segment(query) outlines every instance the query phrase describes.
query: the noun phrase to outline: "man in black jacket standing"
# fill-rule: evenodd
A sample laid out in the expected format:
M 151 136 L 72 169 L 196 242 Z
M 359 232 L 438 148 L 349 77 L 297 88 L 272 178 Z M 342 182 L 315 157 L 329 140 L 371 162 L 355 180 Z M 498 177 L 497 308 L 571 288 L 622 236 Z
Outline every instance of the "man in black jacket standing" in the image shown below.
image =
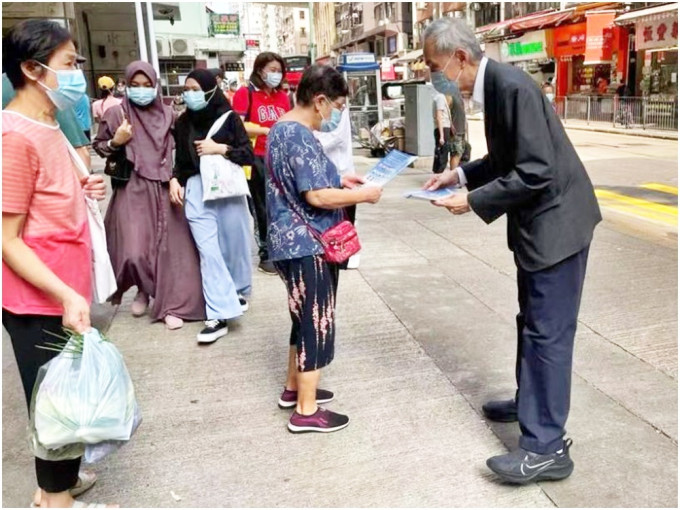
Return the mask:
M 569 454 L 570 440 L 563 439 L 569 409 L 573 346 L 589 248 L 595 227 L 601 216 L 592 185 L 586 171 L 555 112 L 536 84 L 522 70 L 485 58 L 472 31 L 461 19 L 442 18 L 429 25 L 424 34 L 424 56 L 431 70 L 433 86 L 447 95 L 457 89 L 470 93 L 483 108 L 488 155 L 434 177 L 424 187 L 432 189 L 458 184 L 467 186 L 468 191 L 434 203 L 457 215 L 473 211 L 488 224 L 506 214 L 508 245 L 513 252 L 517 268 L 519 311 L 517 318 L 518 344 L 516 371 L 518 389 L 514 400 L 485 403 L 483 410 L 488 419 L 500 421 L 519 421 L 521 433 L 518 450 L 486 460 L 488 467 L 506 481 L 517 483 L 567 478 L 574 468 Z

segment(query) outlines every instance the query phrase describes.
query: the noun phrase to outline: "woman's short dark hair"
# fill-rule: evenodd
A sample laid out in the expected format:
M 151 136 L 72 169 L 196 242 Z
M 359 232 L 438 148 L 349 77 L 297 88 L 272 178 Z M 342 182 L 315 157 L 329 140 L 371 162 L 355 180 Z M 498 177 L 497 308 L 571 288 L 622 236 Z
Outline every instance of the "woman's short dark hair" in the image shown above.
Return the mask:
M 73 39 L 69 31 L 54 21 L 40 20 L 27 20 L 14 25 L 3 39 L 3 70 L 16 90 L 23 87 L 26 83 L 26 79 L 21 69 L 21 64 L 32 60 L 47 65 L 51 57 L 59 47 Z
M 332 101 L 340 97 L 346 97 L 349 93 L 348 86 L 342 74 L 332 67 L 319 65 L 313 65 L 305 71 L 297 88 L 296 97 L 297 103 L 306 106 L 311 105 L 315 96 L 322 94 Z
M 285 79 L 286 75 L 286 65 L 284 59 L 279 54 L 271 52 L 263 52 L 257 56 L 253 66 L 253 70 L 250 77 L 250 80 L 256 87 L 261 89 L 267 86 L 260 74 L 265 67 L 272 61 L 276 61 L 281 65 L 282 73 L 282 79 Z M 282 84 L 280 84 L 275 90 L 280 90 Z

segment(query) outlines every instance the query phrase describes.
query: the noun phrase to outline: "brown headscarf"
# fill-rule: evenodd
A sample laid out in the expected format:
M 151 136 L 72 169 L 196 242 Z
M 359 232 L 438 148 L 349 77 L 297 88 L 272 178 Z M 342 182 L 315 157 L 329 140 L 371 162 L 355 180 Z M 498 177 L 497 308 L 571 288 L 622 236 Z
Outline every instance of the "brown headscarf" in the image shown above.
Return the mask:
M 122 107 L 125 116 L 132 126 L 132 138 L 126 145 L 126 156 L 134 165 L 135 170 L 138 174 L 146 179 L 166 182 L 171 178 L 173 164 L 172 159 L 172 151 L 174 147 L 174 141 L 171 130 L 174 122 L 174 114 L 171 107 L 163 103 L 161 95 L 157 94 L 156 99 L 147 106 L 139 106 L 131 102 L 126 94 L 123 100 Z M 135 61 L 127 66 L 125 73 L 126 80 L 129 87 L 133 77 L 140 72 L 147 76 L 157 90 L 158 80 L 157 74 L 151 64 L 143 61 Z

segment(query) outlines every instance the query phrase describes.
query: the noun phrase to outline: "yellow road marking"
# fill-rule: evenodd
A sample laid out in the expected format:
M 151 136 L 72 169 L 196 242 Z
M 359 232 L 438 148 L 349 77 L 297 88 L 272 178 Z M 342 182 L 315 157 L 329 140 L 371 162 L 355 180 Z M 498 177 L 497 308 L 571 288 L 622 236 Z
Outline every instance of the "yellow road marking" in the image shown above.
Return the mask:
M 624 195 L 606 190 L 597 189 L 595 192 L 601 205 L 627 214 L 674 226 L 678 226 L 678 207 L 660 204 L 645 200 Z
M 639 187 L 646 189 L 663 192 L 664 193 L 672 194 L 678 196 L 678 187 L 666 185 L 658 183 L 647 183 L 642 185 Z

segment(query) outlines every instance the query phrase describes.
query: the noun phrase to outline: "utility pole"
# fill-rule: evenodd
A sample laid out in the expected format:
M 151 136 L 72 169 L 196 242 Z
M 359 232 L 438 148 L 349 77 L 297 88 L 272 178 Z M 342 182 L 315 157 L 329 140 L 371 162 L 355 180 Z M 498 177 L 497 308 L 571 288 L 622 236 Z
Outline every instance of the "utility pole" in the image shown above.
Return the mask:
M 160 71 L 158 55 L 155 37 L 155 32 L 153 15 L 152 2 L 146 2 L 147 14 L 148 25 L 149 41 L 149 45 L 151 53 L 151 63 L 154 68 L 155 69 L 160 81 Z
M 137 27 L 139 45 L 140 53 L 140 60 L 147 61 L 148 63 L 148 56 L 147 52 L 146 39 L 141 1 L 135 1 L 135 8 Z
M 312 66 L 316 61 L 316 42 L 315 25 L 314 6 L 314 2 L 308 2 L 309 15 L 310 29 L 309 33 L 310 37 L 309 38 L 310 42 L 309 47 L 309 53 Z

